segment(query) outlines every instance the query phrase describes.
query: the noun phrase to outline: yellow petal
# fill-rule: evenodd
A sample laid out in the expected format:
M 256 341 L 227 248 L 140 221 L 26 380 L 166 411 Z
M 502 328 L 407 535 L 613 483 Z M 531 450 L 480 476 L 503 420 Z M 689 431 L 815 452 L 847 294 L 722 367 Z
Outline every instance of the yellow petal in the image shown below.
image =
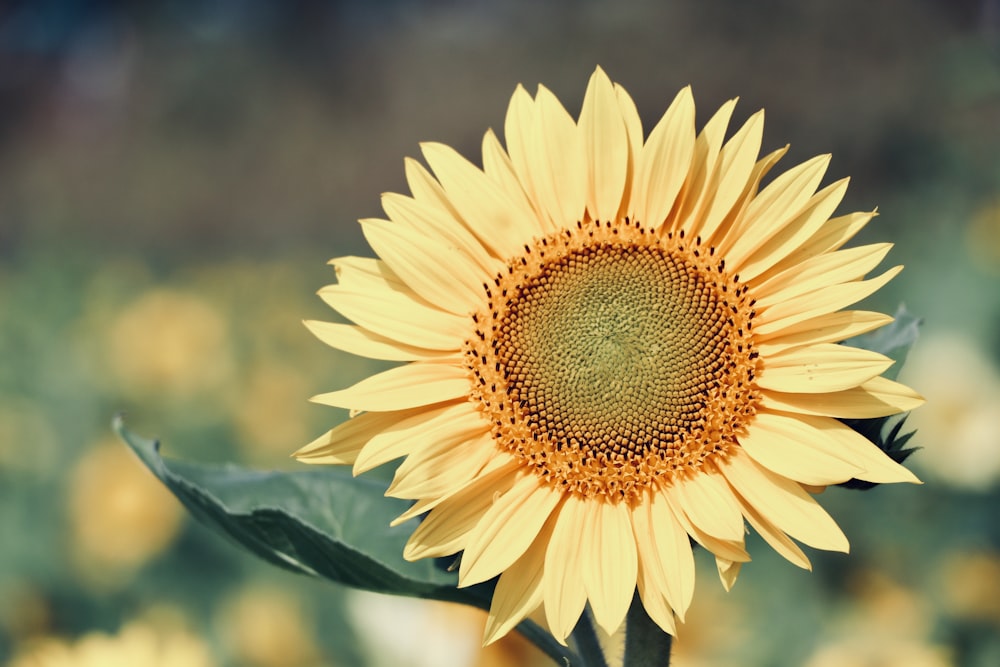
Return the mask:
M 399 277 L 394 274 L 383 261 L 368 257 L 346 256 L 332 259 L 328 263 L 334 267 L 338 286 L 352 290 L 365 290 L 380 291 L 392 293 L 397 292 L 412 294 L 412 292 Z
M 798 247 L 826 223 L 846 193 L 849 179 L 845 178 L 828 186 L 811 197 L 800 211 L 769 238 L 744 259 L 733 255 L 731 260 L 742 279 L 749 281 L 765 272 Z
M 470 229 L 496 256 L 503 258 L 512 256 L 522 248 L 525 239 L 530 239 L 536 230 L 532 223 L 535 218 L 533 211 L 524 209 L 499 186 L 479 169 L 450 147 L 439 143 L 429 142 L 421 145 L 423 154 L 445 191 L 450 200 Z
M 695 474 L 685 479 L 677 479 L 665 492 L 674 507 L 680 507 L 695 527 L 707 534 L 725 541 L 742 542 L 745 532 L 742 515 L 729 487 L 721 475 L 706 472 Z
M 641 602 L 648 616 L 665 632 L 672 635 L 677 635 L 676 623 L 674 612 L 662 591 L 648 576 L 645 564 L 640 560 L 637 586 Z
M 796 393 L 831 393 L 855 387 L 879 375 L 895 362 L 882 354 L 846 345 L 824 343 L 819 345 L 802 346 L 780 351 L 762 359 L 764 368 L 757 377 L 757 386 L 774 391 Z
M 451 200 L 440 183 L 427 171 L 425 167 L 413 158 L 406 158 L 404 162 L 406 179 L 414 199 L 425 207 L 446 212 L 449 217 L 468 230 L 469 226 Z
M 452 444 L 465 442 L 488 430 L 489 426 L 475 409 L 465 401 L 411 411 L 406 418 L 388 426 L 371 438 L 354 463 L 354 474 L 361 474 L 390 461 L 408 454 L 412 451 L 428 444 L 443 442 Z
M 766 519 L 791 536 L 811 546 L 822 549 L 847 552 L 849 548 L 847 539 L 833 520 L 797 483 L 761 467 L 752 460 L 747 453 L 737 449 L 720 465 L 720 469 L 738 493 Z
M 326 303 L 347 318 L 378 335 L 413 346 L 431 350 L 456 351 L 461 348 L 466 337 L 472 332 L 470 318 L 455 315 L 419 302 L 415 294 L 396 291 L 354 288 L 348 285 L 337 284 L 322 288 L 318 294 Z
M 440 359 L 448 355 L 448 352 L 421 349 L 380 336 L 356 325 L 307 320 L 303 322 L 313 335 L 329 346 L 352 354 L 368 358 L 392 361 L 410 361 Z
M 717 569 L 724 587 L 727 592 L 731 590 L 739 574 L 742 564 L 741 562 L 735 562 L 722 558 L 716 557 Z
M 555 231 L 555 226 L 550 223 L 548 211 L 541 201 L 535 181 L 542 169 L 537 163 L 536 150 L 533 144 L 536 120 L 535 102 L 527 91 L 519 84 L 511 98 L 505 119 L 504 136 L 512 167 L 525 192 L 536 208 L 541 208 L 541 223 L 546 226 L 545 232 Z
M 744 125 L 721 149 L 718 170 L 714 177 L 715 181 L 714 194 L 704 207 L 708 210 L 702 215 L 693 217 L 685 228 L 690 237 L 700 236 L 705 243 L 710 243 L 722 223 L 739 200 L 750 181 L 761 145 L 763 128 L 764 112 L 762 110 L 752 115 Z
M 829 313 L 808 320 L 804 320 L 779 332 L 757 335 L 755 348 L 761 356 L 767 356 L 796 346 L 842 341 L 873 330 L 892 322 L 892 317 L 879 312 L 854 310 Z
M 902 270 L 901 265 L 890 269 L 876 277 L 867 280 L 827 286 L 777 304 L 759 313 L 753 327 L 754 333 L 758 335 L 766 335 L 783 331 L 803 321 L 842 309 L 870 295 L 882 287 Z
M 582 138 L 575 122 L 551 91 L 540 85 L 535 99 L 536 113 L 530 146 L 533 150 L 528 159 L 539 202 L 559 228 L 565 228 L 583 219 L 586 210 L 587 188 L 587 165 Z
M 551 537 L 554 521 L 548 520 L 524 554 L 501 574 L 494 591 L 485 628 L 483 642 L 484 646 L 492 643 L 509 632 L 528 615 L 539 607 L 543 599 L 542 587 L 545 555 Z
M 594 220 L 615 220 L 622 201 L 628 169 L 629 153 L 629 138 L 612 82 L 599 66 L 591 77 L 584 99 L 579 121 L 579 126 L 587 161 L 588 173 L 587 177 L 588 191 L 587 206 Z
M 746 518 L 749 523 L 774 550 L 792 563 L 806 570 L 811 570 L 811 564 L 808 558 L 794 541 L 772 523 L 763 517 L 753 506 L 742 499 L 738 498 Z
M 695 107 L 690 87 L 685 87 L 677 95 L 659 122 L 651 132 L 639 156 L 630 200 L 634 218 L 648 228 L 659 228 L 666 219 L 689 173 L 695 146 Z
M 505 151 L 492 129 L 485 133 L 482 144 L 483 164 L 483 170 L 487 176 L 499 184 L 509 197 L 516 201 L 517 205 L 524 210 L 531 210 L 538 213 L 532 199 L 525 190 L 525 184 L 520 181 L 509 156 Z
M 637 108 L 632 98 L 622 86 L 616 83 L 614 89 L 620 112 L 626 127 L 630 149 L 630 159 L 633 167 L 641 151 L 644 140 L 642 124 Z
M 876 211 L 862 213 L 853 213 L 830 219 L 815 232 L 813 236 L 782 260 L 762 274 L 761 278 L 766 278 L 773 274 L 787 269 L 815 256 L 837 250 L 853 237 L 875 216 Z
M 468 540 L 468 536 L 492 505 L 494 498 L 507 492 L 515 482 L 516 476 L 509 470 L 501 470 L 496 473 L 476 480 L 443 501 L 429 513 L 414 531 L 404 548 L 403 557 L 411 561 L 429 557 L 443 557 L 462 551 Z
M 585 502 L 572 495 L 567 495 L 558 511 L 556 522 L 545 557 L 543 591 L 546 619 L 553 637 L 563 645 L 575 626 L 586 604 L 586 592 L 580 581 L 582 566 L 580 559 L 579 538 L 586 522 Z
M 499 574 L 521 556 L 539 533 L 543 525 L 563 495 L 553 487 L 542 483 L 535 474 L 526 474 L 507 492 L 496 499 L 493 504 L 469 535 L 459 572 L 459 586 L 468 586 L 488 580 Z
M 452 489 L 441 495 L 427 497 L 416 501 L 413 505 L 393 520 L 389 525 L 394 527 L 420 515 L 430 511 L 461 493 L 474 493 L 478 490 L 492 498 L 495 493 L 499 493 L 498 486 L 500 480 L 510 480 L 503 488 L 505 490 L 511 486 L 521 466 L 519 462 L 504 452 L 498 452 L 480 472 L 477 477 L 463 486 Z
M 704 531 L 689 518 L 672 493 L 664 492 L 673 511 L 674 517 L 688 535 L 713 554 L 732 560 L 746 562 L 752 560 L 746 551 L 743 536 L 738 540 L 729 540 L 716 537 Z
M 857 387 L 832 393 L 820 394 L 786 393 L 763 390 L 761 406 L 770 410 L 833 417 L 863 419 L 887 416 L 913 410 L 924 403 L 924 399 L 910 388 L 882 377 L 876 377 Z
M 640 561 L 648 584 L 664 595 L 671 609 L 683 620 L 693 597 L 695 581 L 695 564 L 688 534 L 678 522 L 670 508 L 668 498 L 658 490 L 647 492 L 642 501 L 632 509 L 633 529 Z M 662 626 L 673 623 L 673 612 L 668 616 L 662 613 L 662 619 L 653 618 Z
M 466 369 L 458 363 L 412 362 L 371 376 L 345 389 L 314 396 L 311 401 L 335 407 L 366 411 L 393 411 L 439 403 L 467 395 L 470 385 Z
M 789 415 L 790 418 L 802 421 L 823 434 L 829 444 L 825 446 L 839 450 L 840 455 L 846 457 L 862 469 L 854 477 L 862 480 L 879 483 L 891 483 L 906 482 L 919 484 L 920 480 L 909 470 L 893 460 L 884 452 L 866 438 L 844 423 L 834 418 L 803 415 Z
M 881 243 L 857 247 L 816 256 L 784 271 L 758 285 L 753 285 L 753 290 L 757 303 L 757 308 L 762 309 L 777 303 L 815 290 L 835 282 L 846 282 L 860 279 L 879 264 L 893 246 L 889 243 Z
M 636 586 L 638 559 L 628 509 L 624 503 L 591 502 L 589 509 L 590 520 L 584 526 L 585 533 L 581 537 L 581 552 L 583 563 L 583 585 L 587 593 L 595 620 L 609 634 L 613 634 L 622 623 L 631 603 Z
M 735 238 L 729 237 L 720 245 L 728 264 L 738 272 L 740 266 L 751 254 L 770 240 L 801 212 L 815 192 L 829 164 L 830 155 L 821 155 L 794 167 L 776 178 L 749 203 L 738 230 L 734 230 Z M 753 233 L 739 233 L 743 230 L 753 230 Z
M 484 276 L 469 257 L 457 247 L 426 236 L 406 226 L 379 220 L 361 220 L 361 226 L 366 239 L 371 247 L 396 275 L 418 294 L 439 308 L 458 315 L 466 315 L 482 304 L 484 294 L 481 285 Z
M 457 439 L 435 439 L 418 448 L 411 449 L 405 461 L 396 469 L 392 482 L 384 494 L 396 498 L 417 499 L 443 495 L 466 484 L 478 475 L 497 451 L 491 433 L 479 431 L 471 438 L 465 440 Z
M 722 105 L 706 124 L 696 138 L 688 174 L 674 206 L 676 213 L 666 231 L 676 231 L 681 229 L 681 225 L 698 211 L 702 210 L 704 203 L 712 194 L 712 190 L 709 186 L 713 179 L 730 118 L 736 103 L 736 99 L 731 99 Z
M 807 418 L 800 419 L 796 417 L 764 412 L 758 412 L 745 435 L 739 436 L 739 444 L 755 461 L 778 474 L 806 484 L 825 485 L 842 483 L 856 476 L 863 469 L 851 460 L 849 452 L 845 452 L 821 430 L 812 425 Z
M 349 419 L 294 453 L 294 457 L 305 463 L 318 464 L 353 464 L 359 452 L 371 438 L 401 421 L 416 414 L 424 412 L 423 407 L 414 410 L 377 413 L 365 413 Z
M 386 213 L 395 223 L 407 225 L 427 235 L 440 238 L 444 244 L 450 244 L 464 252 L 486 276 L 492 276 L 503 267 L 502 263 L 488 252 L 479 240 L 465 225 L 454 218 L 443 207 L 431 205 L 413 198 L 395 193 L 384 193 L 382 197 L 382 206 Z

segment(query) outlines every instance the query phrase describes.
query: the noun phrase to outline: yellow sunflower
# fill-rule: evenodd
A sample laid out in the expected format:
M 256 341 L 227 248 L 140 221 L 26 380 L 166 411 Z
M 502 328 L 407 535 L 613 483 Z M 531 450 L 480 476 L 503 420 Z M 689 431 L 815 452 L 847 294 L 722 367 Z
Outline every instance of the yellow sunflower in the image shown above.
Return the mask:
M 695 578 L 690 537 L 714 554 L 727 589 L 746 560 L 745 521 L 785 558 L 806 569 L 810 563 L 793 539 L 819 549 L 848 551 L 847 538 L 809 493 L 854 478 L 876 482 L 917 482 L 914 476 L 836 418 L 871 418 L 911 410 L 923 401 L 911 389 L 879 376 L 893 363 L 882 355 L 835 343 L 892 321 L 881 313 L 843 309 L 881 288 L 901 267 L 865 279 L 889 251 L 889 243 L 839 250 L 875 213 L 856 213 L 830 219 L 848 186 L 846 178 L 818 190 L 830 156 L 815 157 L 760 185 L 786 148 L 760 158 L 763 111 L 724 141 L 735 101 L 728 101 L 697 134 L 692 91 L 683 89 L 647 137 L 629 94 L 598 68 L 591 78 L 577 122 L 544 86 L 534 97 L 518 86 L 505 119 L 506 149 L 491 130 L 484 136 L 482 169 L 441 143 L 421 145 L 430 172 L 413 159 L 405 162 L 411 196 L 387 193 L 381 201 L 389 219 L 360 221 L 377 259 L 346 257 L 334 260 L 338 282 L 319 291 L 326 303 L 355 324 L 307 322 L 318 338 L 338 349 L 376 359 L 408 362 L 313 400 L 357 415 L 296 453 L 305 462 L 352 464 L 356 475 L 403 456 L 387 495 L 417 501 L 398 521 L 427 513 L 407 544 L 406 559 L 461 555 L 460 587 L 498 578 L 484 640 L 491 643 L 541 606 L 552 635 L 564 642 L 588 603 L 597 623 L 610 634 L 620 627 L 637 588 L 648 615 L 669 634 L 690 605 Z

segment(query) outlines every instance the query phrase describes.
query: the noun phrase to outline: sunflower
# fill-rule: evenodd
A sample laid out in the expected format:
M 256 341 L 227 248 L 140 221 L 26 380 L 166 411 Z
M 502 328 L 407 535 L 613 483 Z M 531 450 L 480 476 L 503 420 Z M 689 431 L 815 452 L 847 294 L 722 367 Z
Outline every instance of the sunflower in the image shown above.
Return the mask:
M 763 111 L 755 114 L 726 141 L 725 134 L 736 100 L 726 102 L 697 134 L 692 92 L 683 88 L 647 137 L 631 97 L 598 67 L 590 80 L 578 121 L 541 85 L 534 97 L 518 86 L 505 119 L 506 149 L 491 130 L 485 133 L 481 169 L 444 144 L 421 145 L 430 172 L 413 159 L 404 163 L 411 195 L 385 194 L 381 202 L 389 220 L 361 220 L 362 230 L 378 258 L 335 258 L 337 284 L 322 288 L 319 296 L 353 324 L 306 322 L 315 335 L 332 347 L 366 357 L 405 363 L 313 400 L 352 411 L 355 416 L 296 453 L 303 462 L 351 464 L 356 475 L 403 456 L 386 495 L 416 501 L 398 522 L 426 513 L 403 553 L 407 560 L 460 554 L 459 587 L 498 578 L 484 640 L 493 642 L 541 606 L 552 635 L 564 642 L 588 604 L 597 623 L 610 634 L 621 625 L 637 588 L 647 615 L 671 635 L 690 604 L 695 578 L 691 539 L 713 553 L 727 590 L 749 557 L 744 545 L 746 522 L 786 559 L 806 569 L 810 563 L 796 541 L 818 549 L 848 551 L 847 538 L 810 494 L 853 477 L 878 483 L 918 480 L 837 418 L 872 418 L 911 410 L 923 401 L 911 389 L 880 376 L 893 362 L 881 354 L 836 344 L 892 321 L 881 313 L 843 309 L 878 290 L 902 267 L 865 279 L 889 251 L 889 243 L 839 249 L 875 215 L 873 211 L 830 218 L 848 187 L 846 178 L 818 190 L 830 156 L 815 157 L 760 185 L 788 147 L 760 157 Z

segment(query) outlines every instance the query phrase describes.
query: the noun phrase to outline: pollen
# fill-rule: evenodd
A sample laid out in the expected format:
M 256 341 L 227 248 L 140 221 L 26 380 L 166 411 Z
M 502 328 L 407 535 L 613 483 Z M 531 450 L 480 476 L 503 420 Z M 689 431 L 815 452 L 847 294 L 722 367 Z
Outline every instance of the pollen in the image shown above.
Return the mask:
M 634 223 L 588 221 L 564 232 L 534 241 L 484 288 L 487 307 L 472 316 L 476 334 L 466 345 L 467 368 L 473 377 L 471 397 L 489 418 L 497 446 L 515 455 L 547 482 L 588 498 L 633 502 L 646 487 L 670 484 L 676 477 L 694 474 L 714 460 L 725 459 L 756 412 L 759 396 L 754 380 L 759 368 L 753 340 L 753 302 L 737 275 L 729 275 L 714 248 L 668 234 L 656 234 Z

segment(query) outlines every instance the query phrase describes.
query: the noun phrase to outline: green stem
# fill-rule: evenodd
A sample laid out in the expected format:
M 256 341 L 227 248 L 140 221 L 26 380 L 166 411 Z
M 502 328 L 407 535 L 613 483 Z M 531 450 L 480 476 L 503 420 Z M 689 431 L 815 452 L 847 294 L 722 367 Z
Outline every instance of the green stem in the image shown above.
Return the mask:
M 605 656 L 598 640 L 589 609 L 585 609 L 573 631 L 572 635 L 581 659 L 581 667 L 607 667 Z
M 669 667 L 672 636 L 664 631 L 648 616 L 637 593 L 634 597 L 626 619 L 625 653 L 623 667 Z

